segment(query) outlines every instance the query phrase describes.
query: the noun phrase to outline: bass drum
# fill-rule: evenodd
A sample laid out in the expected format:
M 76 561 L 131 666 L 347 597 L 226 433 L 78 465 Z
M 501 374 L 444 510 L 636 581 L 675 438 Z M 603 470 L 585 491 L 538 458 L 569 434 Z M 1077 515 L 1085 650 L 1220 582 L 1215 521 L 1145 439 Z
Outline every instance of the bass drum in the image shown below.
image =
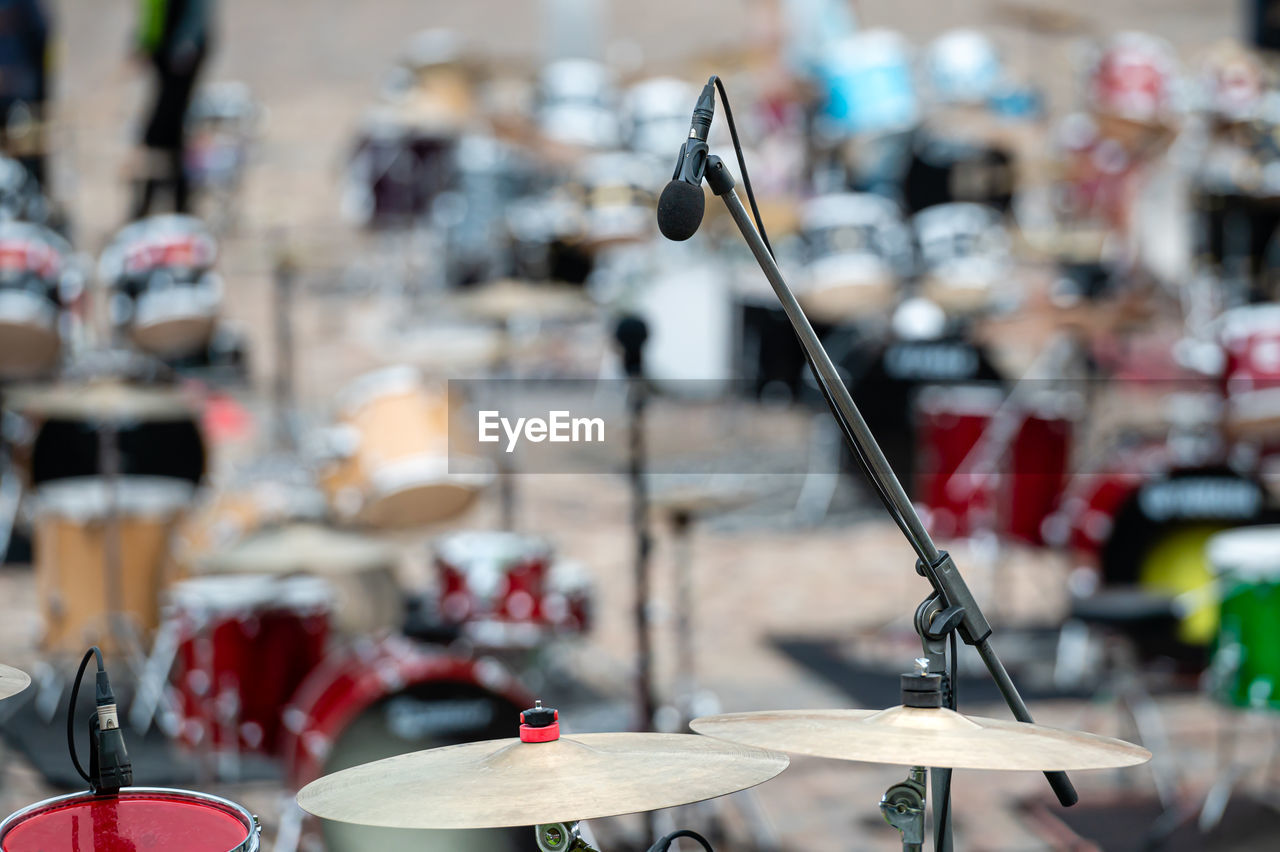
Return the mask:
M 1205 552 L 1208 540 L 1216 533 L 1229 528 L 1270 522 L 1278 516 L 1262 484 L 1226 468 L 1208 467 L 1179 470 L 1144 483 L 1125 499 L 1114 513 L 1110 533 L 1099 555 L 1103 583 L 1113 586 L 1137 585 L 1155 593 L 1184 596 L 1190 605 L 1174 637 L 1145 635 L 1136 638 L 1143 652 L 1203 664 L 1204 650 L 1218 632 L 1218 602 L 1213 590 L 1214 577 Z
M 466 742 L 518 736 L 519 713 L 534 702 L 498 662 L 470 660 L 413 644 L 399 636 L 376 642 L 365 640 L 322 664 L 301 684 L 284 715 L 286 733 L 283 748 L 287 782 L 296 790 L 315 779 L 346 768 L 400 754 Z M 476 831 L 425 832 L 378 828 L 321 820 L 318 830 L 327 852 L 414 852 L 426 848 L 448 852 L 525 852 L 533 847 L 529 828 Z

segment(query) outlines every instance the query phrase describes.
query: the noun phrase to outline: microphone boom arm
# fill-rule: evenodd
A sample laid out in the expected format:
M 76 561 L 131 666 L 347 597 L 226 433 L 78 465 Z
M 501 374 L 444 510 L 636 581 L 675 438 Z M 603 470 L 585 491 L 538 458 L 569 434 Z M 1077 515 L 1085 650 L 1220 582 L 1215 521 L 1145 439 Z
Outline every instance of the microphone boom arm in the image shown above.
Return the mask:
M 713 192 L 722 199 L 769 282 L 799 340 L 851 451 L 858 457 L 882 500 L 918 556 L 917 571 L 927 578 L 946 609 L 959 610 L 962 615 L 956 628 L 964 642 L 975 647 L 1016 720 L 1031 723 L 1034 719 L 990 642 L 991 628 L 950 555 L 938 549 L 825 350 L 735 190 L 736 183 L 726 164 L 717 156 L 708 157 L 706 179 Z M 1061 805 L 1072 806 L 1079 797 L 1065 772 L 1044 772 Z

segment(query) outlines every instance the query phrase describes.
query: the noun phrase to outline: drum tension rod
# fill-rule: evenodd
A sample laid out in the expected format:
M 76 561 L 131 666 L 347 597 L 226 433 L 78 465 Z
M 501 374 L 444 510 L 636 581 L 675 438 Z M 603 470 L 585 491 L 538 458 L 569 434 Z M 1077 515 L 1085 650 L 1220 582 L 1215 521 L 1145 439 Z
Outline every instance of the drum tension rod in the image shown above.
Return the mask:
M 924 841 L 927 768 L 917 766 L 911 768 L 908 778 L 888 788 L 880 800 L 880 809 L 886 821 L 901 833 L 903 852 L 922 852 Z

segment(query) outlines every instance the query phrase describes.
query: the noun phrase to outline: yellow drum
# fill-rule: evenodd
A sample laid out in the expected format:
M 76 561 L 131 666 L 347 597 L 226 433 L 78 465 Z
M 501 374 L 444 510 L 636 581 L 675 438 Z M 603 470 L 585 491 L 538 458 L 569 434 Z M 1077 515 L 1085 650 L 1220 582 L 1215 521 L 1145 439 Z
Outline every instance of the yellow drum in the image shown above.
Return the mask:
M 64 479 L 42 486 L 37 493 L 34 550 L 37 589 L 45 629 L 42 644 L 45 651 L 77 653 L 94 643 L 109 651 L 121 648 L 121 637 L 134 634 L 144 641 L 159 623 L 161 590 L 174 578 L 170 552 L 171 535 L 192 497 L 191 485 L 171 479 L 155 477 L 120 477 L 113 490 L 99 477 Z
M 414 368 L 396 366 L 365 375 L 343 391 L 339 398 L 338 426 L 329 432 L 326 450 L 331 459 L 322 472 L 322 484 L 339 519 L 379 528 L 402 529 L 441 521 L 454 517 L 467 509 L 493 476 L 477 462 L 465 462 L 474 472 L 451 472 L 449 453 L 449 403 L 447 393 L 429 388 Z

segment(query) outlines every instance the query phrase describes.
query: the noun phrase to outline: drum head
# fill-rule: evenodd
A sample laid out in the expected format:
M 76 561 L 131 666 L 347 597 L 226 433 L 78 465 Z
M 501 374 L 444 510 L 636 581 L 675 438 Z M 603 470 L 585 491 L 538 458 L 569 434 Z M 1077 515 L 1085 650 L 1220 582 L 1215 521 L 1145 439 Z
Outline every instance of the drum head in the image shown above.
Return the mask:
M 56 849 L 92 849 L 98 852 L 146 852 L 181 849 L 185 852 L 255 852 L 260 846 L 251 814 L 231 802 L 207 795 L 175 790 L 124 789 L 115 797 L 99 797 L 84 793 L 46 801 L 11 816 L 0 828 L 0 848 L 5 852 L 39 852 Z
M 336 735 L 323 769 L 323 775 L 399 754 L 464 742 L 516 736 L 521 707 L 475 684 L 441 681 L 414 684 L 379 700 L 360 713 Z M 424 848 L 445 852 L 515 852 L 531 849 L 533 832 L 529 828 L 462 831 L 416 831 L 367 827 L 331 821 L 320 821 L 327 852 L 418 852 Z

